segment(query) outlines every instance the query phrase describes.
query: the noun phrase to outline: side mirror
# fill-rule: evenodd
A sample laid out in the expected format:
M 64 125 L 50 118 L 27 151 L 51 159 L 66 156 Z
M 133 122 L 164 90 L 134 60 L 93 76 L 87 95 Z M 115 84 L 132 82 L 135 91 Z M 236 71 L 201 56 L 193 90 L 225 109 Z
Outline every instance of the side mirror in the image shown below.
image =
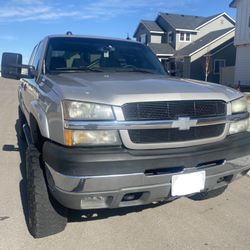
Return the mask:
M 13 53 L 8 53 L 4 52 L 2 56 L 1 69 L 1 76 L 5 78 L 11 79 L 15 79 L 17 80 L 21 78 L 33 78 L 35 75 L 35 70 L 33 66 L 25 65 L 22 64 L 22 56 L 21 54 Z

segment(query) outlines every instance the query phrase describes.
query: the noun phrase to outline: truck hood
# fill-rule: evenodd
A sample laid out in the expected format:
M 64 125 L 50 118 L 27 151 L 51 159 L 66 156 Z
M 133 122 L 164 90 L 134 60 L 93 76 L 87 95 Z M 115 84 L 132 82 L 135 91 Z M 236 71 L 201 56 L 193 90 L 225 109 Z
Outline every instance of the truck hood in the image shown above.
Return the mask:
M 240 97 L 241 93 L 228 87 L 216 84 L 193 80 L 172 78 L 164 75 L 159 75 L 140 73 L 127 72 L 119 73 L 87 73 L 66 73 L 54 75 L 49 75 L 43 80 L 63 99 L 83 101 L 98 103 L 108 104 L 116 106 L 120 106 L 126 103 L 135 102 L 174 100 L 198 100 L 205 99 L 223 100 L 227 102 Z

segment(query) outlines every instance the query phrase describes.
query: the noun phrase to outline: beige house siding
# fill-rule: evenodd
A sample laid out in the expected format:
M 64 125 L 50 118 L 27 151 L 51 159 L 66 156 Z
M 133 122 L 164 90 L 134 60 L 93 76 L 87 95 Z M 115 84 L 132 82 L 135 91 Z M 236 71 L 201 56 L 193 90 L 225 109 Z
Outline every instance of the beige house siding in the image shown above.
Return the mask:
M 234 82 L 235 68 L 236 67 L 233 66 L 229 67 L 225 67 L 221 69 L 220 76 L 220 84 L 232 87 L 234 86 Z
M 250 26 L 250 0 L 240 0 L 234 3 L 236 3 L 236 4 L 232 6 L 237 8 L 236 30 L 235 43 L 234 41 L 236 48 L 237 46 L 236 64 L 235 73 L 235 84 L 250 85 Z
M 151 35 L 151 41 L 149 42 L 154 43 L 162 43 L 162 36 L 160 35 Z
M 222 38 L 221 38 L 216 41 L 215 41 L 209 45 L 205 46 L 207 47 L 202 48 L 194 54 L 193 54 L 191 58 L 191 62 L 192 62 L 203 56 L 208 53 L 208 52 L 212 50 L 229 40 L 233 38 L 235 34 L 235 32 L 233 31 L 231 32 L 230 32 Z
M 237 16 L 236 29 L 236 33 L 235 44 L 236 46 L 244 44 L 250 44 L 250 29 L 249 25 L 250 9 L 250 1 L 248 0 L 242 0 L 238 2 L 237 7 Z
M 243 46 L 238 46 L 237 49 L 236 63 L 235 76 L 235 83 L 238 84 L 239 82 L 244 85 L 245 84 L 250 85 L 250 43 L 249 45 Z
M 220 30 L 229 28 L 234 27 L 234 25 L 227 17 L 223 16 L 221 16 L 211 22 L 200 28 L 197 32 L 198 33 L 191 33 L 191 42 L 193 42 L 199 39 L 207 34 L 216 30 Z M 179 31 L 176 35 L 176 48 L 177 50 L 181 49 L 190 44 L 190 42 L 180 42 L 180 34 Z
M 234 27 L 234 23 L 233 25 L 231 21 L 230 21 L 224 16 L 222 16 L 204 26 L 201 28 L 199 30 L 195 39 L 199 39 L 205 35 L 216 30 L 220 30 L 229 28 Z

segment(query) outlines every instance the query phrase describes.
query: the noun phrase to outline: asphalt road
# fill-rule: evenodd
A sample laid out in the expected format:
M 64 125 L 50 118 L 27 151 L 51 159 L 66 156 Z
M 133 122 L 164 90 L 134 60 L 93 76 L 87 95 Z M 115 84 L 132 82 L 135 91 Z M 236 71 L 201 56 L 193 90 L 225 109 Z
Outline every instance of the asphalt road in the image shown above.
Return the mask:
M 1 200 L 0 207 L 0 249 L 6 250 L 11 249 L 61 249 L 137 249 L 222 249 L 250 249 L 250 177 L 245 177 L 233 183 L 224 194 L 217 198 L 201 202 L 190 201 L 187 197 L 170 203 L 158 206 L 150 206 L 139 208 L 99 211 L 94 214 L 83 213 L 71 216 L 65 231 L 57 235 L 43 239 L 35 240 L 30 236 L 26 226 L 25 185 L 22 175 L 22 163 L 20 157 L 20 150 L 23 157 L 24 145 L 18 145 L 15 128 L 17 117 L 17 82 L 0 79 L 0 196 Z

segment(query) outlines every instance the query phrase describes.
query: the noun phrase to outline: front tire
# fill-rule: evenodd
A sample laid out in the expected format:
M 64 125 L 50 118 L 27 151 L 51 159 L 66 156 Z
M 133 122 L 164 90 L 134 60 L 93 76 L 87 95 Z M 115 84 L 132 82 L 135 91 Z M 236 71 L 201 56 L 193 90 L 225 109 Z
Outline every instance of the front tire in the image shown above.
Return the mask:
M 29 230 L 31 234 L 34 238 L 40 238 L 55 234 L 60 232 L 64 230 L 66 226 L 67 222 L 66 212 L 66 208 L 64 208 L 49 194 L 43 171 L 41 167 L 41 163 L 40 154 L 34 145 L 29 145 L 26 152 L 27 181 L 27 188 L 28 210 L 28 224 Z

